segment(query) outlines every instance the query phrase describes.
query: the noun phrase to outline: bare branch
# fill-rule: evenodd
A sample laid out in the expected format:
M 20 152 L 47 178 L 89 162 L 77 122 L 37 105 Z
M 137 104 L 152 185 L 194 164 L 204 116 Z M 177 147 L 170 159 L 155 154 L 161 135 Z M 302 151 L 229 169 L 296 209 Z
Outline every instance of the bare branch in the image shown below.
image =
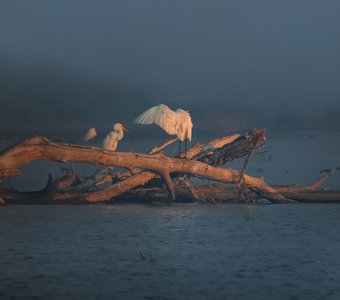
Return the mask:
M 105 190 L 86 194 L 73 195 L 65 194 L 55 195 L 54 199 L 68 199 L 76 198 L 87 201 L 92 202 L 108 200 L 133 188 L 144 184 L 153 178 L 157 178 L 157 174 L 161 174 L 167 183 L 171 194 L 174 199 L 174 194 L 166 174 L 171 174 L 175 173 L 188 174 L 226 183 L 236 183 L 240 175 L 239 171 L 217 168 L 202 162 L 168 157 L 161 153 L 150 155 L 131 152 L 115 152 L 92 147 L 88 147 L 75 145 L 54 143 L 43 137 L 32 137 L 19 144 L 9 148 L 0 155 L 0 177 L 3 177 L 3 170 L 14 169 L 35 160 L 50 160 L 66 162 L 71 161 L 98 164 L 102 164 L 130 169 L 136 168 L 149 170 L 151 172 L 142 172 L 113 185 Z M 260 195 L 274 202 L 280 202 L 286 199 L 273 188 L 267 185 L 262 178 L 255 178 L 244 174 L 245 183 Z M 260 136 L 257 131 L 253 134 Z

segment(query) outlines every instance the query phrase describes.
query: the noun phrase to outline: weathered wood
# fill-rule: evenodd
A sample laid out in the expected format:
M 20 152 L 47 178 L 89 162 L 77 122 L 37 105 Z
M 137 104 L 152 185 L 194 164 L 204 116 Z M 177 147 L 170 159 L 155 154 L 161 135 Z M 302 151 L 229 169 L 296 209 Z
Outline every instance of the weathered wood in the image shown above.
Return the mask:
M 123 180 L 127 178 L 140 172 L 140 169 L 135 168 L 133 171 L 131 170 L 123 172 L 116 173 L 108 175 L 100 179 L 95 185 L 98 186 L 105 184 L 114 180 Z M 163 150 L 168 146 L 172 144 L 178 140 L 177 138 L 174 138 L 170 140 L 163 143 L 162 145 L 154 147 L 147 153 L 151 155 L 156 154 Z M 101 170 L 97 171 L 101 173 Z
M 200 198 L 198 194 L 192 184 L 190 184 L 190 182 L 183 177 L 179 177 L 178 179 L 178 183 L 179 182 L 188 189 L 191 193 L 193 197 L 196 201 L 200 201 Z
M 178 173 L 183 174 L 189 174 L 227 183 L 236 183 L 239 176 L 239 172 L 231 169 L 222 169 L 213 167 L 201 162 L 176 158 L 171 158 L 166 156 L 161 153 L 151 155 L 129 152 L 114 152 L 92 147 L 54 143 L 43 137 L 32 137 L 19 144 L 9 148 L 0 155 L 0 176 L 2 176 L 1 170 L 6 169 L 14 169 L 21 165 L 26 164 L 34 160 L 45 160 L 82 162 L 121 167 L 129 169 L 137 168 L 150 170 L 154 173 L 164 176 L 172 196 L 174 197 L 173 189 L 166 174 Z M 245 183 L 252 186 L 253 190 L 274 202 L 284 201 L 284 197 L 278 193 L 264 182 L 263 178 L 255 178 L 245 175 Z M 124 185 L 128 190 L 146 182 L 145 178 L 156 178 L 152 176 L 143 172 L 125 180 L 124 183 L 119 183 L 112 185 L 108 190 L 113 196 L 128 191 L 120 187 Z M 54 195 L 56 199 L 77 198 L 92 202 L 99 201 L 103 201 L 103 195 L 108 193 L 100 191 L 101 192 L 95 192 L 90 195 L 84 194 L 74 195 L 70 194 Z M 137 176 L 142 176 L 140 180 Z M 111 199 L 111 197 L 105 199 Z
M 70 185 L 62 190 L 64 191 L 62 192 L 69 193 L 83 193 L 95 187 L 98 183 L 98 182 L 102 182 L 106 177 L 110 177 L 110 178 L 112 182 L 112 175 L 108 175 L 112 172 L 112 167 L 107 167 L 99 170 L 95 172 L 89 177 L 79 181 L 79 183 L 75 185 Z
M 209 202 L 240 202 L 238 189 L 237 188 L 229 186 L 210 184 L 206 185 L 202 184 L 198 185 L 194 185 L 189 183 L 190 187 L 184 183 L 185 188 L 178 185 L 175 188 L 176 197 L 177 201 L 191 202 L 192 201 L 207 202 L 207 199 L 212 199 L 214 200 Z M 295 185 L 286 185 L 282 186 L 278 185 L 272 186 L 288 199 L 295 200 L 299 202 L 309 202 L 313 203 L 320 202 L 340 202 L 340 191 L 330 191 L 329 196 L 327 191 L 315 191 L 315 193 L 307 193 L 317 188 L 328 179 L 330 178 L 329 174 L 326 174 L 319 180 L 307 186 L 307 187 Z M 115 194 L 114 196 L 121 200 L 148 201 L 157 201 L 165 199 L 165 193 L 159 188 L 145 189 L 131 190 L 126 187 L 126 192 L 122 198 L 122 194 Z M 261 197 L 253 191 L 248 191 L 246 196 L 249 201 L 259 200 Z M 179 178 L 180 183 L 188 181 L 184 179 Z M 152 176 L 152 172 L 147 175 Z M 321 197 L 318 200 L 317 197 Z
M 240 201 L 240 194 L 235 187 L 228 187 L 221 185 L 194 185 L 185 179 L 178 179 L 184 186 L 174 186 L 170 176 L 177 178 L 183 174 L 236 185 L 242 177 L 245 187 L 246 199 L 253 200 L 265 198 L 274 203 L 281 203 L 286 199 L 292 199 L 303 202 L 313 202 L 324 201 L 335 202 L 340 201 L 340 192 L 334 191 L 314 191 L 332 175 L 334 171 L 329 172 L 316 182 L 306 187 L 292 185 L 288 186 L 270 186 L 265 183 L 263 178 L 256 178 L 243 174 L 244 170 L 239 171 L 215 167 L 238 157 L 243 156 L 263 144 L 265 130 L 254 130 L 243 136 L 235 135 L 217 139 L 201 144 L 196 144 L 187 150 L 187 159 L 171 158 L 164 155 L 161 151 L 167 146 L 173 143 L 176 139 L 171 140 L 158 147 L 154 147 L 148 154 L 143 154 L 131 152 L 114 152 L 94 147 L 55 143 L 43 137 L 32 137 L 0 153 L 0 178 L 16 175 L 20 172 L 17 168 L 34 160 L 45 160 L 81 162 L 106 165 L 109 166 L 96 172 L 89 178 L 81 180 L 74 174 L 68 174 L 62 178 L 56 180 L 50 175 L 48 183 L 45 189 L 41 191 L 20 193 L 12 189 L 0 188 L 0 195 L 5 202 L 12 203 L 74 203 L 94 203 L 114 199 L 121 199 L 124 193 L 124 199 L 129 199 L 129 195 L 133 195 L 134 199 L 142 199 L 146 197 L 153 200 L 166 198 L 163 188 L 135 189 L 155 179 L 163 179 L 173 200 L 176 196 L 180 200 L 186 197 L 186 201 L 216 202 L 225 201 Z M 119 181 L 101 190 L 89 192 L 89 190 L 101 183 Z M 130 171 L 111 174 L 111 170 L 113 166 L 126 168 Z
M 132 175 L 128 172 L 121 172 L 116 174 L 107 176 L 100 181 L 95 185 L 99 186 L 98 185 L 110 182 L 114 179 L 124 179 L 124 184 L 117 183 L 108 188 L 104 190 L 91 193 L 85 193 L 77 197 L 83 201 L 94 202 L 98 201 L 103 201 L 114 198 L 129 191 L 134 188 L 134 184 L 139 185 L 144 185 L 148 182 L 153 179 L 160 179 L 160 176 L 158 174 L 149 172 L 142 172 L 139 174 L 134 175 L 133 180 L 128 178 Z M 226 144 L 230 143 L 239 137 L 237 133 L 236 135 L 228 136 L 212 140 L 207 143 L 200 144 L 198 143 L 192 146 L 187 152 L 187 159 L 191 159 L 205 149 L 214 150 L 222 147 Z M 149 154 L 155 154 L 169 145 L 176 141 L 176 138 L 162 144 L 161 146 L 155 147 L 149 151 Z M 70 195 L 58 195 L 56 199 L 67 199 Z
M 284 192 L 283 195 L 288 199 L 290 199 L 295 200 L 299 202 L 312 203 L 317 203 L 336 202 L 340 202 L 340 192 L 338 191 L 333 191 L 305 190 L 306 191 L 299 190 L 301 191 L 293 192 Z
M 193 185 L 192 187 L 196 194 L 192 193 L 192 190 L 184 186 L 176 186 L 175 191 L 177 196 L 175 201 L 182 202 L 197 202 L 222 203 L 226 202 L 231 203 L 240 203 L 238 192 L 235 187 L 230 187 L 211 185 Z M 299 190 L 295 192 L 283 192 L 282 194 L 288 199 L 304 203 L 340 203 L 340 191 L 313 191 Z M 137 192 L 129 191 L 125 194 L 114 199 L 114 201 L 122 201 L 145 202 L 161 201 L 166 199 L 164 193 L 159 189 L 155 189 L 145 192 L 141 190 Z M 256 201 L 262 199 L 255 192 L 248 192 L 247 196 L 248 202 Z
M 197 201 L 202 202 L 206 202 L 206 199 L 215 199 L 209 202 L 240 202 L 239 196 L 239 192 L 236 187 L 212 184 L 192 184 L 182 177 L 177 180 L 184 185 L 182 186 L 178 185 L 174 188 L 177 196 L 177 201 L 192 202 Z M 288 199 L 295 200 L 298 202 L 315 203 L 336 202 L 340 202 L 340 191 L 316 191 L 315 189 L 317 188 L 328 179 L 334 172 L 330 172 L 315 182 L 305 187 L 296 185 L 274 185 L 273 187 Z M 118 199 L 144 201 L 153 201 L 162 200 L 164 196 L 160 189 L 155 188 L 153 189 L 141 189 L 128 191 L 124 196 Z M 249 201 L 253 201 L 261 199 L 259 195 L 251 191 L 248 191 L 246 196 Z
M 232 142 L 228 143 L 212 152 L 209 149 L 199 153 L 199 155 L 195 158 L 198 160 L 206 163 L 213 166 L 223 165 L 233 160 L 243 156 L 247 155 L 248 151 L 262 146 L 265 139 L 265 134 L 266 130 L 264 129 L 259 130 L 253 129 L 252 131 L 240 136 Z
M 85 194 L 88 195 L 87 199 L 79 197 L 74 197 L 70 198 L 63 194 L 58 194 L 52 197 L 42 191 L 36 192 L 18 192 L 12 189 L 2 189 L 2 193 L 6 195 L 5 199 L 7 203 L 34 204 L 59 204 L 94 203 L 99 201 L 96 193 L 101 197 L 103 201 L 109 199 L 114 194 L 113 201 L 136 202 L 145 202 L 164 201 L 167 199 L 167 195 L 162 188 L 148 188 L 130 189 L 124 185 L 127 183 L 124 181 L 119 184 L 122 189 L 126 189 L 126 193 L 119 193 L 116 188 L 112 188 L 113 192 L 109 190 L 105 189 L 103 193 L 95 192 Z M 235 187 L 229 186 L 210 184 L 205 184 L 195 185 L 191 184 L 191 189 L 186 186 L 178 185 L 174 187 L 176 195 L 176 201 L 181 202 L 193 202 L 198 201 L 203 203 L 208 202 L 220 203 L 221 202 L 232 202 L 240 203 L 239 195 L 238 191 Z M 306 187 L 295 186 L 275 186 L 287 199 L 294 200 L 298 202 L 309 203 L 317 203 L 340 202 L 340 191 L 315 191 L 306 190 Z M 259 195 L 251 191 L 247 193 L 247 201 L 255 201 L 261 199 Z M 147 182 L 154 174 L 150 172 L 143 172 L 145 177 L 143 182 Z M 141 185 L 144 183 L 140 181 Z
M 172 139 L 168 141 L 167 141 L 160 146 L 157 146 L 151 149 L 148 153 L 149 154 L 156 154 L 163 150 L 168 146 L 172 144 L 178 140 L 177 138 L 174 138 Z
M 221 138 L 217 138 L 209 141 L 205 143 L 197 143 L 187 150 L 187 151 L 186 155 L 188 159 L 199 160 L 200 160 L 199 155 L 201 153 L 205 153 L 205 154 L 209 153 L 211 154 L 217 149 L 219 149 L 225 146 L 225 145 L 233 143 L 234 141 L 240 137 L 240 135 L 238 134 L 232 134 L 234 135 L 226 136 Z M 182 151 L 181 156 L 184 155 L 184 151 L 183 153 Z
M 326 181 L 334 174 L 335 170 L 331 170 L 325 174 L 321 179 L 306 187 L 307 190 L 314 190 L 320 186 Z

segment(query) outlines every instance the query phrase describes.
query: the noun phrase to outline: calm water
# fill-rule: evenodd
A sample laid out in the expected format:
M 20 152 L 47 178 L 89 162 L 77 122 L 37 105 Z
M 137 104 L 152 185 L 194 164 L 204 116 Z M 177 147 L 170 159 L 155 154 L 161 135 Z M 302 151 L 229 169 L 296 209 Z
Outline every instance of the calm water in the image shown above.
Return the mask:
M 0 299 L 181 299 L 340 299 L 340 204 L 318 204 L 258 205 L 250 206 L 255 219 L 247 221 L 244 208 L 240 205 L 218 205 L 183 204 L 168 206 L 120 205 L 56 206 L 9 206 L 0 208 Z M 144 261 L 140 256 L 141 251 L 144 255 Z

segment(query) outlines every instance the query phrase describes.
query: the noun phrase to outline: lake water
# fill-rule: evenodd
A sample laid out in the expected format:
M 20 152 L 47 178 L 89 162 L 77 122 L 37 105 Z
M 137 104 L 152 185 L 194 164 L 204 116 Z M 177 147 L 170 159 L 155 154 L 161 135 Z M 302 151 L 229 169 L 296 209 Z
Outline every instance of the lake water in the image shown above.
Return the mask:
M 340 204 L 291 204 L 280 205 L 228 205 L 178 204 L 169 206 L 161 205 L 113 205 L 49 206 L 29 205 L 0 207 L 0 299 L 253 299 L 340 299 Z M 340 167 L 340 133 L 315 133 L 311 132 L 272 136 L 266 142 L 261 154 L 253 155 L 246 172 L 253 176 L 263 176 L 269 184 L 284 184 L 297 183 L 306 185 L 321 178 L 320 169 Z M 34 190 L 44 188 L 49 170 L 59 176 L 61 167 L 69 167 L 70 163 L 64 164 L 38 161 L 20 168 L 24 175 L 5 180 L 4 184 L 22 190 Z M 120 152 L 132 149 L 143 152 L 163 141 L 150 141 L 150 145 L 136 146 L 136 142 L 125 140 L 120 145 Z M 79 174 L 90 174 L 101 166 L 73 164 Z M 339 189 L 339 171 L 323 186 L 331 189 Z M 238 169 L 242 167 L 244 160 L 240 159 L 226 166 Z M 170 147 L 169 152 L 177 151 Z
M 279 205 L 251 205 L 249 209 L 241 205 L 229 205 L 179 204 L 167 206 L 163 205 L 98 205 L 68 206 L 12 205 L 0 208 L 0 299 L 309 299 L 340 299 L 340 204 L 295 204 Z M 252 220 L 248 221 L 246 216 L 251 216 Z

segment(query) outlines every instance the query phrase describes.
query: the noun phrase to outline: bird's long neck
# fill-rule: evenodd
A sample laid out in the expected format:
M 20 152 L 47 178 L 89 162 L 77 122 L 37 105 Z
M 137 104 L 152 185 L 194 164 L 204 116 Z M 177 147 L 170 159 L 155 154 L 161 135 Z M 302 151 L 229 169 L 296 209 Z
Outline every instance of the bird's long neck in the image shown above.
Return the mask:
M 117 129 L 119 130 L 115 130 L 115 132 L 117 136 L 117 140 L 119 141 L 123 139 L 124 133 L 122 129 Z

